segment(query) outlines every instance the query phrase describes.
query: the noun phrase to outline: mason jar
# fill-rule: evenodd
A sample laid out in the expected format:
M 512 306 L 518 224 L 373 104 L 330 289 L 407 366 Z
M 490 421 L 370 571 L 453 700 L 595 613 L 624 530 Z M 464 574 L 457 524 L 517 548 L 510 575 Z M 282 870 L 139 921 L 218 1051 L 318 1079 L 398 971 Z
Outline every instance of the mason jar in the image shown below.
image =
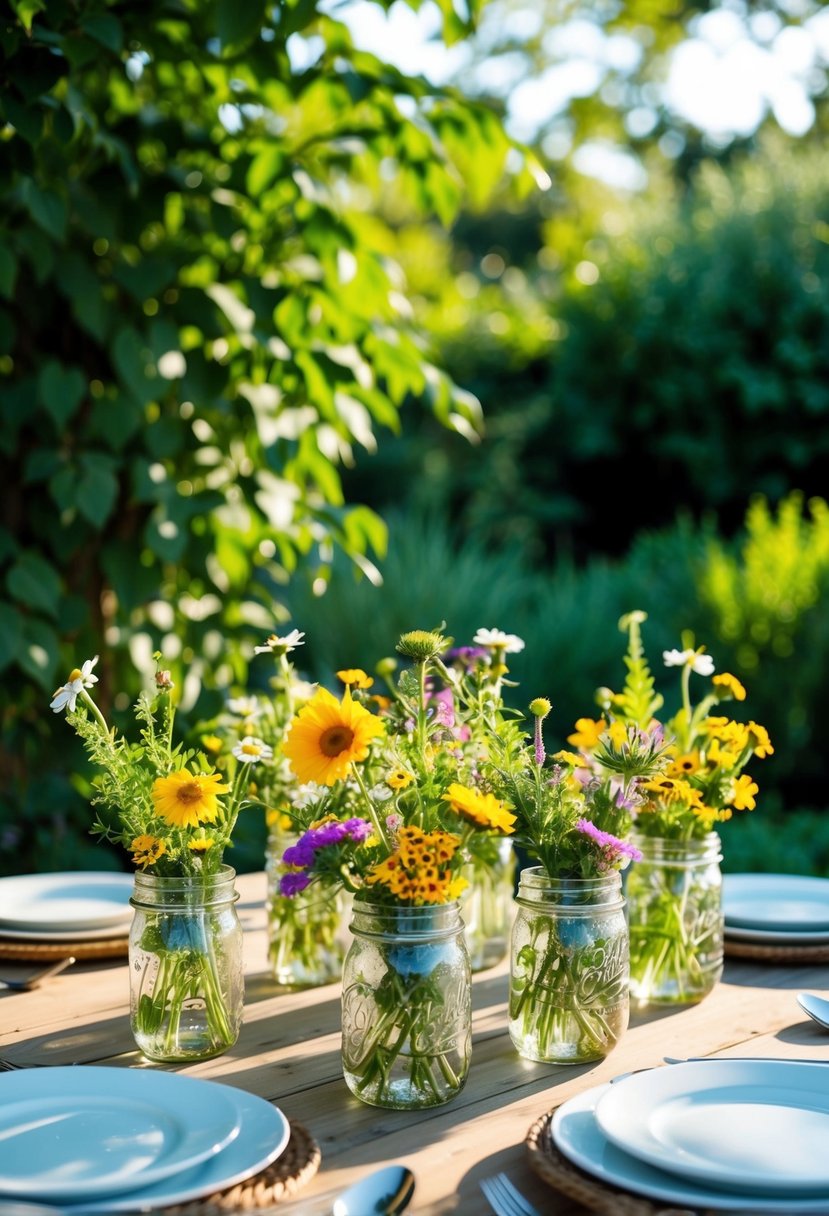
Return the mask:
M 129 937 L 130 1023 L 137 1045 L 149 1059 L 165 1062 L 194 1061 L 222 1054 L 237 1041 L 242 1022 L 244 993 L 242 930 L 236 910 L 235 870 L 225 864 L 215 874 L 168 877 L 136 872 L 131 903 L 135 911 Z
M 702 838 L 682 841 L 634 833 L 631 840 L 642 853 L 642 859 L 633 863 L 626 872 L 625 887 L 630 937 L 630 998 L 640 1005 L 679 1005 L 699 1003 L 714 987 L 722 976 L 724 952 L 724 922 L 722 902 L 721 839 L 715 831 Z
M 296 834 L 287 834 L 277 829 L 270 829 L 266 845 L 265 866 L 267 881 L 266 912 L 269 968 L 274 979 L 280 986 L 293 989 L 307 988 L 338 982 L 341 978 L 344 958 L 348 942 L 347 925 L 349 898 L 345 893 L 317 883 L 291 897 L 280 894 L 280 879 L 285 870 L 282 858 L 285 848 L 296 842 Z
M 471 1049 L 471 969 L 458 902 L 421 907 L 380 906 L 355 897 L 351 925 L 352 940 L 344 962 L 342 988 L 342 1061 L 344 1078 L 350 1091 L 368 1105 L 397 1109 L 416 1109 L 444 1104 L 461 1091 L 467 1079 Z
M 509 951 L 510 934 L 514 910 L 514 878 L 516 865 L 513 843 L 508 837 L 488 837 L 483 840 L 480 852 L 474 853 L 463 873 L 469 884 L 462 894 L 460 901 L 461 913 L 465 927 L 465 935 L 473 973 L 490 968 L 505 958 Z
M 521 870 L 517 897 L 517 913 L 512 927 L 509 999 L 509 1033 L 520 1055 L 535 1061 L 565 1064 L 579 1064 L 605 1058 L 627 1028 L 629 1017 L 629 967 L 628 936 L 620 874 L 617 870 L 594 878 L 551 878 L 541 866 Z

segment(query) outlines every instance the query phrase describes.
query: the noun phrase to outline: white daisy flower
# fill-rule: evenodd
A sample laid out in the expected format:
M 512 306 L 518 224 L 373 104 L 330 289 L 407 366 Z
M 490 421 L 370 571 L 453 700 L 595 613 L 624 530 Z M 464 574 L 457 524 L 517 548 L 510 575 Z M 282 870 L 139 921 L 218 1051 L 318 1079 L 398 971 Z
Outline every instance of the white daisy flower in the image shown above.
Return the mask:
M 91 672 L 100 657 L 96 655 L 93 659 L 85 661 L 80 669 L 74 669 L 70 674 L 67 683 L 56 690 L 50 703 L 50 707 L 54 712 L 59 713 L 67 707 L 70 713 L 75 711 L 77 698 L 83 688 L 91 687 L 98 682 L 98 677 Z
M 711 676 L 716 668 L 711 655 L 701 654 L 690 648 L 681 651 L 677 649 L 668 650 L 663 652 L 663 660 L 666 666 L 680 666 L 689 665 L 695 673 L 704 676 Z
M 256 720 L 262 713 L 264 708 L 260 705 L 257 696 L 244 696 L 228 699 L 227 704 L 227 709 L 233 714 L 245 719 Z
M 515 635 L 509 634 L 497 629 L 491 629 L 479 628 L 473 639 L 473 644 L 504 650 L 505 653 L 517 653 L 523 650 L 525 645 L 524 641 Z
M 273 756 L 273 749 L 261 739 L 247 735 L 232 749 L 232 753 L 241 763 L 253 763 L 270 760 Z
M 264 645 L 254 647 L 254 654 L 271 653 L 282 655 L 287 654 L 298 646 L 304 644 L 304 633 L 294 629 L 284 637 L 273 634 L 269 636 Z

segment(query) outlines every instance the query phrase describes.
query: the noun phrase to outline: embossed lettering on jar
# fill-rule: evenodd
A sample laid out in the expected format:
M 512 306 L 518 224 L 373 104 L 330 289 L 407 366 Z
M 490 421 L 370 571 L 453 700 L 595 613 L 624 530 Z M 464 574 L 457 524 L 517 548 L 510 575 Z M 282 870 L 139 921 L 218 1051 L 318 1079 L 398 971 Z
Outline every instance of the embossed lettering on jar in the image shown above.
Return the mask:
M 512 1040 L 522 1057 L 543 1062 L 579 1064 L 606 1057 L 627 1028 L 629 1017 L 629 952 L 620 874 L 617 870 L 594 879 L 549 878 L 541 866 L 522 870 L 517 898 L 518 909 L 512 932 L 509 1004 L 509 1029 Z
M 353 938 L 344 963 L 342 997 L 342 1059 L 344 1078 L 351 1092 L 369 1105 L 398 1109 L 430 1107 L 450 1101 L 463 1087 L 467 1079 L 471 1049 L 471 969 L 458 904 L 404 908 L 397 906 L 383 907 L 355 898 L 351 928 Z

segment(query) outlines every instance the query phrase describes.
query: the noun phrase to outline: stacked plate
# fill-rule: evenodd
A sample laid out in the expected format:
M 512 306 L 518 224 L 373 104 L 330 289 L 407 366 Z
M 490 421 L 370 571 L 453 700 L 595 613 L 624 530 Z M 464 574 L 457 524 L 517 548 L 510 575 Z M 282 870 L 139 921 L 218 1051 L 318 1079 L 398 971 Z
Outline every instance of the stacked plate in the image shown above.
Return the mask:
M 67 1216 L 74 1212 L 112 1214 L 159 1208 L 200 1198 L 243 1181 L 272 1163 L 285 1150 L 291 1133 L 288 1121 L 279 1109 L 263 1099 L 226 1085 L 172 1073 L 99 1066 L 49 1066 L 0 1074 L 0 1211 L 13 1200 L 48 1203 Z
M 558 1151 L 599 1181 L 660 1201 L 695 1208 L 748 1212 L 823 1213 L 829 1212 L 829 1065 L 773 1060 L 721 1060 L 682 1063 L 629 1075 L 581 1093 L 558 1107 L 548 1129 Z
M 46 943 L 97 941 L 127 937 L 133 911 L 129 903 L 134 881 L 129 874 L 77 871 L 72 872 L 26 875 L 0 878 L 0 935 L 5 939 Z
M 731 940 L 762 945 L 816 945 L 829 944 L 829 879 L 786 874 L 729 874 L 723 878 L 723 903 L 725 936 Z

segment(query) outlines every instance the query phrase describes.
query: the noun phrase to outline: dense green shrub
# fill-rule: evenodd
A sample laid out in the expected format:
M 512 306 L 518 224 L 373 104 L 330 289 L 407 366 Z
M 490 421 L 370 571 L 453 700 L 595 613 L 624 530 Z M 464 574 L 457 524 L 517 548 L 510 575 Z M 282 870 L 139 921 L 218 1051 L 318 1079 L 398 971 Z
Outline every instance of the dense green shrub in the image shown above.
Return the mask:
M 714 511 L 724 536 L 739 530 L 749 496 L 759 493 L 776 502 L 794 488 L 808 496 L 825 493 L 829 469 L 829 166 L 821 150 L 772 140 L 725 168 L 706 162 L 699 167 L 685 196 L 666 193 L 631 200 L 624 215 L 618 199 L 606 202 L 613 224 L 598 213 L 590 240 L 568 229 L 567 199 L 544 220 L 537 205 L 525 212 L 526 231 L 537 235 L 535 252 L 508 242 L 516 217 L 505 214 L 501 242 L 497 224 L 464 217 L 456 229 L 466 242 L 454 252 L 467 296 L 463 326 L 453 329 L 447 310 L 429 309 L 447 364 L 482 401 L 487 426 L 483 443 L 471 451 L 428 426 L 421 448 L 410 436 L 405 450 L 384 441 L 370 467 L 361 459 L 350 478 L 364 477 L 369 500 L 382 510 L 402 481 L 444 502 L 454 519 L 492 543 L 518 544 L 536 561 L 571 555 L 580 564 L 596 554 L 623 555 L 639 531 L 670 526 L 679 507 L 698 521 Z M 486 273 L 487 257 L 506 265 L 496 285 Z M 393 462 L 393 478 L 383 478 L 386 461 Z

